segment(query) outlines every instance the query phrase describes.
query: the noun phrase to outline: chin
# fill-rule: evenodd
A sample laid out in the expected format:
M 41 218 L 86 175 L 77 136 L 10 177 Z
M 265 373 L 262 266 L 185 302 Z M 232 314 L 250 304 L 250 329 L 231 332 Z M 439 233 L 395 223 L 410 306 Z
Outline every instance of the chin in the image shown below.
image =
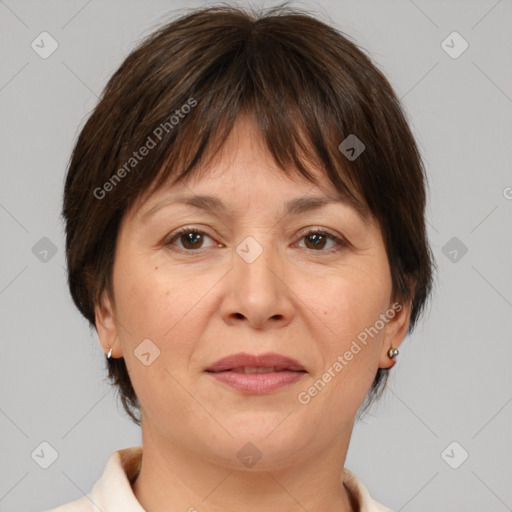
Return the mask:
M 270 429 L 268 423 L 259 421 L 256 417 L 250 422 L 251 426 L 247 428 L 240 424 L 237 428 L 227 428 L 234 437 L 224 436 L 222 440 L 217 439 L 217 443 L 207 443 L 207 446 L 216 462 L 223 464 L 234 469 L 256 471 L 269 471 L 287 468 L 292 464 L 296 463 L 298 454 L 304 455 L 310 445 L 309 440 L 304 432 L 292 432 L 283 425 L 276 427 L 283 419 L 282 415 L 278 421 L 273 421 Z

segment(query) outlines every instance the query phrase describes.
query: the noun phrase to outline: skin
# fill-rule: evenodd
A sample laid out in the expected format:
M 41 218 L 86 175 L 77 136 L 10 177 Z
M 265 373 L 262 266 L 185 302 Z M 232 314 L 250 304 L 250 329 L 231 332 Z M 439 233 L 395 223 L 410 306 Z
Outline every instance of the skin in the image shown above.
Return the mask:
M 311 195 L 336 197 L 336 190 L 318 169 L 314 172 L 323 178 L 319 187 L 302 179 L 286 177 L 273 161 L 249 118 L 240 117 L 222 150 L 201 176 L 170 188 L 163 187 L 127 212 L 119 230 L 113 274 L 114 299 L 104 293 L 96 309 L 97 332 L 104 352 L 113 345 L 113 357 L 124 357 L 142 412 L 143 459 L 140 473 L 133 486 L 134 494 L 146 510 L 154 512 L 162 510 L 235 511 L 293 512 L 307 510 L 356 511 L 340 478 L 356 416 L 379 367 L 389 368 L 396 362 L 386 354 L 391 346 L 399 347 L 407 332 L 411 305 L 406 304 L 307 405 L 299 403 L 297 395 L 312 386 L 362 332 L 393 306 L 391 275 L 381 231 L 376 223 L 364 219 L 349 205 L 341 202 L 295 215 L 282 216 L 285 201 Z M 203 371 L 220 358 L 238 352 L 259 354 L 272 351 L 297 359 L 308 371 L 298 382 L 264 395 L 245 395 L 223 384 Z M 143 220 L 143 214 L 161 201 L 180 193 L 216 195 L 232 209 L 232 215 L 220 216 L 185 205 L 169 204 Z M 256 260 L 249 264 L 236 253 L 236 247 L 251 235 L 264 250 Z M 147 367 L 133 354 L 143 339 L 151 339 L 161 354 Z M 241 463 L 236 453 L 249 441 L 262 453 L 262 458 L 250 468 Z M 350 243 L 339 247 L 330 238 L 315 246 L 307 232 L 317 226 Z M 193 244 L 184 235 L 165 246 L 171 235 L 183 226 L 195 227 L 207 234 Z

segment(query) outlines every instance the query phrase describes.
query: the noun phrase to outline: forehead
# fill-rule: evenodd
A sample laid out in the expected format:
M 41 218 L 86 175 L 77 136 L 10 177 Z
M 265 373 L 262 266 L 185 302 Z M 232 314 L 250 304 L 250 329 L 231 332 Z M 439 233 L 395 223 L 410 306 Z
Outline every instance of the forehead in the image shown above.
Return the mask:
M 301 209 L 306 209 L 315 203 L 340 201 L 357 210 L 360 215 L 367 218 L 368 212 L 361 197 L 356 194 L 356 198 L 336 189 L 321 166 L 311 161 L 307 167 L 314 180 L 310 181 L 295 168 L 284 170 L 277 164 L 252 118 L 242 114 L 236 121 L 226 141 L 214 156 L 206 159 L 204 164 L 199 163 L 190 174 L 178 182 L 172 177 L 156 190 L 151 190 L 139 199 L 134 210 L 138 217 L 145 216 L 160 204 L 175 201 L 220 211 L 230 205 L 234 208 L 244 208 L 255 202 L 263 207 L 271 203 L 287 203 L 288 210 L 297 212 Z M 222 203 L 214 198 L 221 198 Z

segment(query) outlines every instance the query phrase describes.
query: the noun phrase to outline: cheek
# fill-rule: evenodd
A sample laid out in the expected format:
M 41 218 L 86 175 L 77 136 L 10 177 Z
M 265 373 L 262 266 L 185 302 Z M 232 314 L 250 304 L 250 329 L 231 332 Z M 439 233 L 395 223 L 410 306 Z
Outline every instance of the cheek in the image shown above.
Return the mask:
M 153 339 L 160 337 L 160 333 L 165 330 L 165 324 L 170 329 L 172 318 L 167 307 L 169 291 L 151 274 L 139 272 L 137 268 L 133 268 L 126 273 L 126 279 L 119 279 L 117 285 L 117 294 L 116 301 L 119 306 L 119 317 L 124 323 L 133 343 L 137 341 L 140 337 Z
M 183 375 L 194 346 L 195 334 L 198 328 L 194 322 L 189 321 L 189 316 L 196 312 L 198 303 L 202 295 L 198 286 L 190 287 L 175 273 L 166 272 L 161 266 L 142 264 L 143 257 L 137 266 L 137 258 L 132 258 L 129 263 L 121 260 L 115 277 L 116 301 L 121 328 L 119 334 L 129 375 L 138 396 L 146 411 L 156 413 L 161 404 L 166 402 L 171 394 L 175 403 L 184 409 L 189 405 L 178 382 L 186 382 Z M 144 362 L 144 353 L 150 354 Z
M 329 409 L 335 413 L 334 417 L 342 418 L 354 415 L 368 393 L 377 371 L 383 330 L 371 330 L 380 319 L 380 314 L 386 312 L 388 287 L 371 286 L 359 281 L 344 281 L 342 286 L 329 288 L 329 294 L 319 295 L 322 323 L 318 331 L 313 334 L 316 341 L 320 364 L 316 366 L 310 389 L 313 393 L 315 406 L 320 410 Z
M 196 300 L 192 288 L 181 281 L 178 275 L 167 271 L 160 265 L 154 263 L 144 255 L 136 257 L 121 259 L 116 262 L 117 267 L 114 273 L 116 296 L 116 302 L 119 306 L 119 316 L 126 322 L 127 330 L 135 336 L 162 339 L 180 320 L 193 305 L 189 304 Z
M 127 261 L 120 260 L 117 275 L 116 289 L 119 319 L 123 327 L 120 332 L 121 340 L 127 355 L 125 358 L 130 370 L 139 373 L 144 369 L 136 357 L 138 348 L 143 340 L 149 339 L 155 345 L 154 351 L 159 354 L 151 366 L 162 370 L 166 368 L 174 374 L 181 375 L 186 369 L 197 342 L 201 330 L 205 328 L 204 322 L 208 320 L 208 312 L 204 309 L 208 307 L 207 292 L 212 286 L 212 276 L 206 273 L 204 276 L 181 272 L 169 268 L 159 262 L 153 263 L 141 256 Z M 133 379 L 137 381 L 137 376 L 133 374 Z M 145 380 L 140 384 L 147 385 Z
M 304 303 L 319 319 L 328 339 L 333 340 L 338 348 L 355 336 L 362 330 L 373 325 L 388 306 L 391 292 L 391 279 L 387 265 L 368 264 L 345 268 L 322 280 L 322 287 L 312 288 L 310 279 L 304 280 L 302 287 Z

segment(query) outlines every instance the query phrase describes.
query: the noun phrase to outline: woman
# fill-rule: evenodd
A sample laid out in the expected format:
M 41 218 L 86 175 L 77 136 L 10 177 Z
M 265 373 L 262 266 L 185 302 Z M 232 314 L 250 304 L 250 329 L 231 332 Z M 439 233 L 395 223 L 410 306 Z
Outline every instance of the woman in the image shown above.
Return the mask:
M 58 511 L 272 511 L 324 510 L 373 512 L 390 510 L 373 499 L 361 481 L 343 466 L 355 420 L 381 393 L 405 335 L 413 330 L 430 294 L 433 264 L 425 229 L 425 175 L 420 155 L 398 100 L 384 76 L 358 48 L 341 33 L 304 12 L 280 6 L 263 14 L 232 7 L 212 7 L 188 12 L 150 36 L 125 61 L 111 79 L 76 143 L 66 178 L 63 209 L 70 291 L 78 309 L 96 330 L 107 359 L 109 377 L 119 391 L 126 412 L 142 429 L 142 446 L 115 451 L 90 494 L 53 510 Z

